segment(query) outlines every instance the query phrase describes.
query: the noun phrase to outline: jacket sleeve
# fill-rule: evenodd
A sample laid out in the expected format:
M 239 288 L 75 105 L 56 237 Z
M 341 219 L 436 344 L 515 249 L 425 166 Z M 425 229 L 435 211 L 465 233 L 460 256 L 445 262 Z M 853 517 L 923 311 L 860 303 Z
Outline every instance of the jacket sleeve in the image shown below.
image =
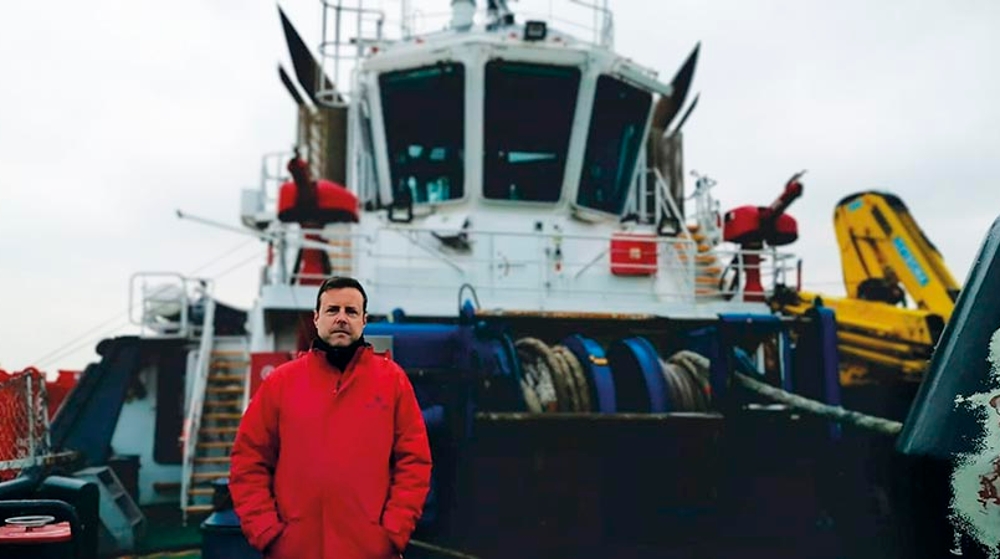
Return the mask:
M 420 516 L 430 487 L 432 463 L 426 428 L 412 385 L 403 371 L 399 369 L 398 378 L 399 388 L 395 409 L 395 429 L 389 494 L 383 514 L 382 523 L 399 552 L 404 550 Z
M 262 552 L 285 528 L 278 514 L 276 502 L 272 490 L 279 445 L 278 421 L 280 392 L 276 387 L 279 375 L 272 373 L 262 384 L 255 394 L 241 420 L 231 453 L 229 489 L 234 503 L 234 509 L 240 521 L 242 530 L 251 545 Z

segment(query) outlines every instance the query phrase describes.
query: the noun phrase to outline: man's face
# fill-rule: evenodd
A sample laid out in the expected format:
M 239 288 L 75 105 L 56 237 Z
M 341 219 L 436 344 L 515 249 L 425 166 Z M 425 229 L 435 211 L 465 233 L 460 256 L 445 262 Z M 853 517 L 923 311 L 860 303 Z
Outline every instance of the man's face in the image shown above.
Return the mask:
M 339 347 L 345 347 L 358 340 L 361 336 L 368 317 L 363 311 L 363 298 L 360 292 L 353 288 L 337 288 L 327 290 L 321 294 L 319 311 L 314 311 L 314 323 L 319 337 L 332 346 Z

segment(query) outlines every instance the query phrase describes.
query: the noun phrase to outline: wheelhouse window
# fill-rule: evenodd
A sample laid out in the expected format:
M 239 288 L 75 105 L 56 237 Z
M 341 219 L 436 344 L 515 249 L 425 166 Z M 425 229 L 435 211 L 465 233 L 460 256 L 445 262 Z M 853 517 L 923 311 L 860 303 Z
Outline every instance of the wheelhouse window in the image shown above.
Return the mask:
M 638 154 L 644 140 L 642 135 L 652 100 L 651 94 L 613 77 L 604 75 L 598 79 L 592 116 L 588 133 L 577 203 L 581 206 L 617 215 L 622 213 L 631 186 Z
M 391 181 L 394 200 L 411 199 L 414 204 L 435 203 L 461 198 L 464 192 L 464 68 L 461 64 L 447 63 L 381 74 L 379 81 L 386 136 Z
M 559 199 L 564 175 L 567 152 L 581 74 L 579 68 L 494 60 L 486 63 L 484 142 L 484 196 L 489 199 L 554 202 Z

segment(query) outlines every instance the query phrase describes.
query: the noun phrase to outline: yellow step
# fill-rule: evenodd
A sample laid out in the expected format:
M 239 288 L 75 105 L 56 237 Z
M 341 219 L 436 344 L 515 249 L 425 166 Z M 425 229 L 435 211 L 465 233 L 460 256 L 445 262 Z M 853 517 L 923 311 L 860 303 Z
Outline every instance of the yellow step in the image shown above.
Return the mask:
M 243 417 L 241 413 L 208 413 L 203 415 L 203 419 L 226 420 L 239 420 Z
M 210 365 L 210 369 L 224 369 L 245 368 L 249 367 L 250 363 L 249 361 L 212 361 Z
M 215 408 L 238 407 L 242 406 L 242 400 L 209 400 L 204 402 L 204 408 Z
M 202 495 L 206 496 L 210 496 L 214 494 L 214 489 L 208 488 L 189 488 L 188 494 L 194 496 Z
M 206 393 L 211 394 L 242 394 L 245 390 L 241 387 L 216 387 L 210 386 L 206 388 Z
M 191 478 L 197 480 L 212 480 L 217 479 L 224 478 L 229 476 L 229 470 L 223 470 L 225 471 L 207 472 L 195 472 L 191 474 Z
M 234 443 L 231 441 L 214 441 L 210 442 L 203 442 L 197 443 L 197 447 L 205 449 L 218 448 L 227 448 L 232 447 Z
M 233 434 L 237 433 L 238 429 L 237 427 L 202 427 L 198 432 L 205 434 Z
M 194 463 L 203 464 L 227 464 L 231 462 L 229 457 L 194 457 Z
M 205 513 L 209 513 L 213 511 L 213 505 L 208 504 L 204 505 L 189 505 L 184 508 L 185 512 L 190 513 L 196 514 Z
M 208 378 L 208 382 L 211 384 L 238 383 L 242 383 L 245 377 L 241 375 L 219 374 L 217 375 L 210 375 Z

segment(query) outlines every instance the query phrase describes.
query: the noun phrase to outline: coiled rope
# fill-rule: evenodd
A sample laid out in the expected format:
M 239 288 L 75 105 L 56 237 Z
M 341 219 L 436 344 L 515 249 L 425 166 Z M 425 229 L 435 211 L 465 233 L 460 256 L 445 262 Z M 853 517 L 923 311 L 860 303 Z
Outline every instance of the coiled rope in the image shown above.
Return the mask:
M 561 345 L 549 346 L 539 339 L 530 337 L 517 340 L 515 344 L 524 374 L 520 385 L 529 413 L 570 412 L 592 412 L 592 394 L 583 366 L 569 349 Z M 788 392 L 753 378 L 758 372 L 745 353 L 736 352 L 735 360 L 737 369 L 731 372 L 732 378 L 742 387 L 754 393 L 794 409 L 862 429 L 891 436 L 897 435 L 902 429 L 902 423 L 830 405 Z M 673 412 L 702 412 L 711 410 L 710 359 L 694 352 L 683 350 L 660 362 Z
M 559 345 L 551 347 L 536 338 L 527 337 L 517 340 L 515 344 L 524 374 L 522 380 L 522 389 L 528 409 L 537 413 L 561 411 L 566 412 L 591 412 L 590 389 L 582 366 L 574 354 L 566 347 Z

